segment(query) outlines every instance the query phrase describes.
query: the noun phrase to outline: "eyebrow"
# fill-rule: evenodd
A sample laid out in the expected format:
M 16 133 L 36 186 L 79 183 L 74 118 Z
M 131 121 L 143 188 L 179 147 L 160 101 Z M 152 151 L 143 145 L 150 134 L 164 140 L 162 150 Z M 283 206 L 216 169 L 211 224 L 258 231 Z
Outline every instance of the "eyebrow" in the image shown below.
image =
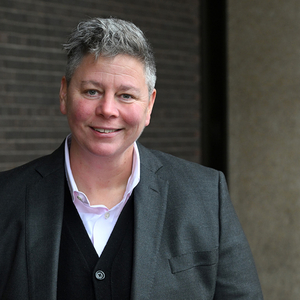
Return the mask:
M 83 86 L 90 84 L 91 84 L 97 87 L 102 88 L 102 84 L 98 83 L 100 82 L 90 80 L 88 81 L 82 81 L 81 84 Z
M 140 93 L 140 89 L 135 87 L 131 85 L 121 85 L 117 88 L 121 91 L 125 91 L 124 92 L 128 91 L 132 91 L 138 93 Z M 100 83 L 96 81 L 90 80 L 86 81 L 82 81 L 81 84 L 83 86 L 90 84 L 91 84 L 96 87 L 101 88 L 103 88 L 103 85 Z
M 139 93 L 140 93 L 140 89 L 137 88 L 129 85 L 121 85 L 119 88 L 120 91 L 129 91 L 127 90 L 133 91 Z

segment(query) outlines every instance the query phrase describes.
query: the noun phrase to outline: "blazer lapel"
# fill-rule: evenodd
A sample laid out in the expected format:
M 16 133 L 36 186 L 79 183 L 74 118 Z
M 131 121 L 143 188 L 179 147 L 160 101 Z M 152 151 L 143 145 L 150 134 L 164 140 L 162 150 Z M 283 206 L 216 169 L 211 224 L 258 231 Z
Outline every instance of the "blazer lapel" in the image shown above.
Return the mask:
M 63 214 L 65 177 L 63 159 L 58 165 L 51 159 L 52 165 L 48 167 L 43 164 L 42 169 L 38 171 L 43 175 L 41 179 L 33 185 L 28 186 L 27 190 L 26 205 L 26 237 L 28 270 L 29 282 L 29 289 L 30 299 L 45 299 L 45 294 L 47 299 L 52 300 L 56 299 L 57 272 L 58 268 L 60 240 Z M 43 170 L 47 170 L 47 175 Z M 53 170 L 55 165 L 57 169 Z
M 42 175 L 41 179 L 27 188 L 26 207 L 26 235 L 29 287 L 30 299 L 36 300 L 43 299 L 47 295 L 47 299 L 52 300 L 56 299 L 57 276 L 58 268 L 61 231 L 63 215 L 65 180 L 63 150 L 61 146 L 56 152 L 38 171 Z M 146 149 L 139 145 L 141 158 L 141 180 L 134 192 L 134 227 L 135 225 L 133 274 L 132 289 L 132 299 L 144 300 L 149 299 L 154 279 L 157 257 L 160 246 L 167 202 L 168 182 L 157 175 L 156 171 L 162 167 L 158 160 Z
M 150 294 L 154 279 L 158 251 L 160 246 L 163 227 L 166 209 L 168 188 L 168 182 L 161 178 L 155 173 L 162 165 L 154 165 L 157 161 L 156 157 L 146 152 L 148 150 L 144 149 L 140 151 L 141 157 L 141 180 L 134 192 L 134 226 L 135 230 L 134 247 L 133 277 L 132 288 L 132 299 L 136 299 L 143 300 L 150 299 Z M 151 155 L 150 164 L 147 164 L 147 160 L 143 154 Z

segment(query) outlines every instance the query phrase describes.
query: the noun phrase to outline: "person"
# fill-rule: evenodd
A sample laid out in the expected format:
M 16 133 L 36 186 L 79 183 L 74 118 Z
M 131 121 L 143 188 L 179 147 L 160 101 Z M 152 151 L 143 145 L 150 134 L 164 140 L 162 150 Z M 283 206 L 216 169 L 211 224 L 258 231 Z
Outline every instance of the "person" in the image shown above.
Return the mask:
M 229 198 L 225 180 L 221 172 L 157 151 L 145 148 L 137 141 L 145 127 L 149 125 L 156 94 L 156 70 L 153 52 L 142 31 L 130 22 L 113 18 L 93 18 L 78 24 L 64 47 L 67 52 L 66 75 L 61 79 L 60 98 L 60 111 L 67 117 L 71 133 L 57 150 L 50 154 L 9 171 L 2 172 L 0 176 L 0 268 L 1 272 L 0 289 L 0 298 L 15 300 L 38 299 L 111 299 L 162 300 L 173 299 L 258 300 L 263 298 L 256 270 L 249 246 Z

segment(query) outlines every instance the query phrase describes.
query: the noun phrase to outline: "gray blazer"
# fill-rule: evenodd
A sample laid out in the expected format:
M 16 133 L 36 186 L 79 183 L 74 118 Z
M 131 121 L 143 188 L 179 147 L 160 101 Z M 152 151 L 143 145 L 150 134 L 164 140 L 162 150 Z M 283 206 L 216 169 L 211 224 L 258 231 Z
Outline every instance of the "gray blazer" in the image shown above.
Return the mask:
M 258 300 L 263 298 L 253 259 L 246 239 L 229 198 L 224 177 L 220 172 L 156 151 L 149 150 L 139 145 L 141 160 L 141 181 L 135 189 L 134 210 L 134 256 L 132 290 L 132 300 L 186 300 L 209 299 L 222 300 L 247 299 Z M 40 158 L 23 166 L 0 174 L 0 299 L 21 300 L 56 300 L 56 285 L 63 211 L 65 181 L 63 144 L 49 156 Z

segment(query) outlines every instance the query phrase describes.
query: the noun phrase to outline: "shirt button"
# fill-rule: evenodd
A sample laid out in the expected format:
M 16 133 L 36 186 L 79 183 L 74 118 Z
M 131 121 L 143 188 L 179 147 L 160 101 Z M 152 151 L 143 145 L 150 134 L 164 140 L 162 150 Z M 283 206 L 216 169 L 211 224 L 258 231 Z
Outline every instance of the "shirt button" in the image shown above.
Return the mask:
M 97 280 L 104 280 L 105 278 L 105 274 L 102 270 L 98 270 L 97 272 L 96 270 L 95 276 Z
M 77 198 L 81 201 L 82 201 L 82 197 L 78 195 Z
M 110 213 L 108 211 L 107 214 L 106 212 L 104 216 L 106 220 L 107 219 L 110 217 Z

